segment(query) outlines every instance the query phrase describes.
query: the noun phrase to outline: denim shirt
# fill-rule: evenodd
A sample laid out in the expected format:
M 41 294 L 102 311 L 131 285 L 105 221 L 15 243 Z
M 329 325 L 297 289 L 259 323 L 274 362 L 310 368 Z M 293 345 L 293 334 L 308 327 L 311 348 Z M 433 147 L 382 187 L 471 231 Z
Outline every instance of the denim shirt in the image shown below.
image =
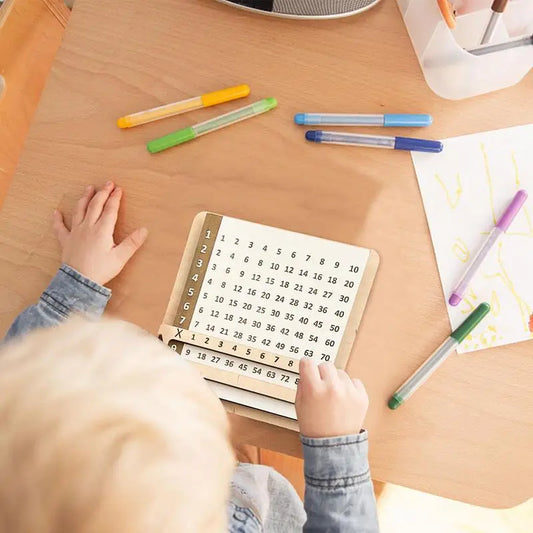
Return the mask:
M 228 531 L 232 533 L 247 533 L 270 532 L 288 533 L 301 531 L 310 532 L 374 533 L 379 531 L 375 500 L 368 462 L 368 436 L 366 430 L 358 434 L 329 438 L 313 438 L 301 437 L 303 449 L 305 482 L 305 497 L 303 505 L 291 484 L 282 476 L 270 467 L 241 463 L 236 466 L 230 488 L 230 498 L 227 504 Z M 111 291 L 87 278 L 67 265 L 62 265 L 36 304 L 28 308 L 17 317 L 6 335 L 6 340 L 23 335 L 34 329 L 58 325 L 72 314 L 81 313 L 97 318 L 102 315 L 111 296 Z

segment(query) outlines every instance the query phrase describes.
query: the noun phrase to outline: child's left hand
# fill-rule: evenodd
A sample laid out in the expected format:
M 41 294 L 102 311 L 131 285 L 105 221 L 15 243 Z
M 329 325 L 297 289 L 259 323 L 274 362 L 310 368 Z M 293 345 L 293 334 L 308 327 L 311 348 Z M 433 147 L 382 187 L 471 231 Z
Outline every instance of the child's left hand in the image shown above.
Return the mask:
M 118 275 L 128 261 L 141 246 L 144 242 L 148 234 L 148 230 L 144 228 L 137 229 L 128 236 L 121 243 L 115 244 L 113 236 L 123 190 L 115 186 L 113 182 L 108 182 L 97 191 L 92 185 L 87 188 L 84 194 L 77 204 L 72 217 L 72 226 L 70 230 L 64 224 L 63 216 L 58 210 L 54 210 L 53 221 L 54 229 L 62 248 L 62 262 L 73 268 L 88 278 L 102 285 L 108 282 Z

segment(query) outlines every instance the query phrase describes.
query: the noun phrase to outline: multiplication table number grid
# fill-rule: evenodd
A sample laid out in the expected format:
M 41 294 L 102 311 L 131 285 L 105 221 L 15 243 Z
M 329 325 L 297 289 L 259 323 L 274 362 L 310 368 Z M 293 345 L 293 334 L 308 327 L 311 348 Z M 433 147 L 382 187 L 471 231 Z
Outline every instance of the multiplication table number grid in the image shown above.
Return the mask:
M 297 359 L 304 356 L 320 361 L 334 361 L 350 314 L 368 255 L 368 250 L 225 217 L 222 220 L 192 318 L 190 329 Z

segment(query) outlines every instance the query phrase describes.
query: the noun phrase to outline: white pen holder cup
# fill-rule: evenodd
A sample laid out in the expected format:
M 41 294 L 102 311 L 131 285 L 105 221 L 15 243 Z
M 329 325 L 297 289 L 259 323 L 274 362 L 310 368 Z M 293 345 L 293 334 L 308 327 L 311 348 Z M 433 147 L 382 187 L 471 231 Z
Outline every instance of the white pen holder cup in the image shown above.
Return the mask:
M 477 56 L 465 50 L 480 47 L 480 41 L 492 12 L 488 8 L 457 15 L 456 26 L 453 30 L 447 27 L 436 0 L 397 0 L 402 15 L 426 81 L 430 88 L 441 97 L 449 99 L 462 99 L 511 86 L 519 82 L 533 66 L 533 45 L 518 47 Z M 520 37 L 531 35 L 533 31 L 533 0 L 513 0 L 508 5 L 496 28 L 491 44 L 499 43 Z

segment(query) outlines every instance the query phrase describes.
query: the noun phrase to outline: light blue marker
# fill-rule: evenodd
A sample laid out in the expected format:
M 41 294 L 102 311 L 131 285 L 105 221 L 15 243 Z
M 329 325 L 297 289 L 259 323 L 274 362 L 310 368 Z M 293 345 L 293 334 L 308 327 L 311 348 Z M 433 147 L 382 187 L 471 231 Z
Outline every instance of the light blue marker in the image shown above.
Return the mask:
M 428 114 L 339 114 L 317 113 L 299 113 L 294 116 L 294 124 L 303 125 L 351 126 L 373 126 L 396 127 L 421 127 L 430 126 L 433 121 L 432 116 Z

